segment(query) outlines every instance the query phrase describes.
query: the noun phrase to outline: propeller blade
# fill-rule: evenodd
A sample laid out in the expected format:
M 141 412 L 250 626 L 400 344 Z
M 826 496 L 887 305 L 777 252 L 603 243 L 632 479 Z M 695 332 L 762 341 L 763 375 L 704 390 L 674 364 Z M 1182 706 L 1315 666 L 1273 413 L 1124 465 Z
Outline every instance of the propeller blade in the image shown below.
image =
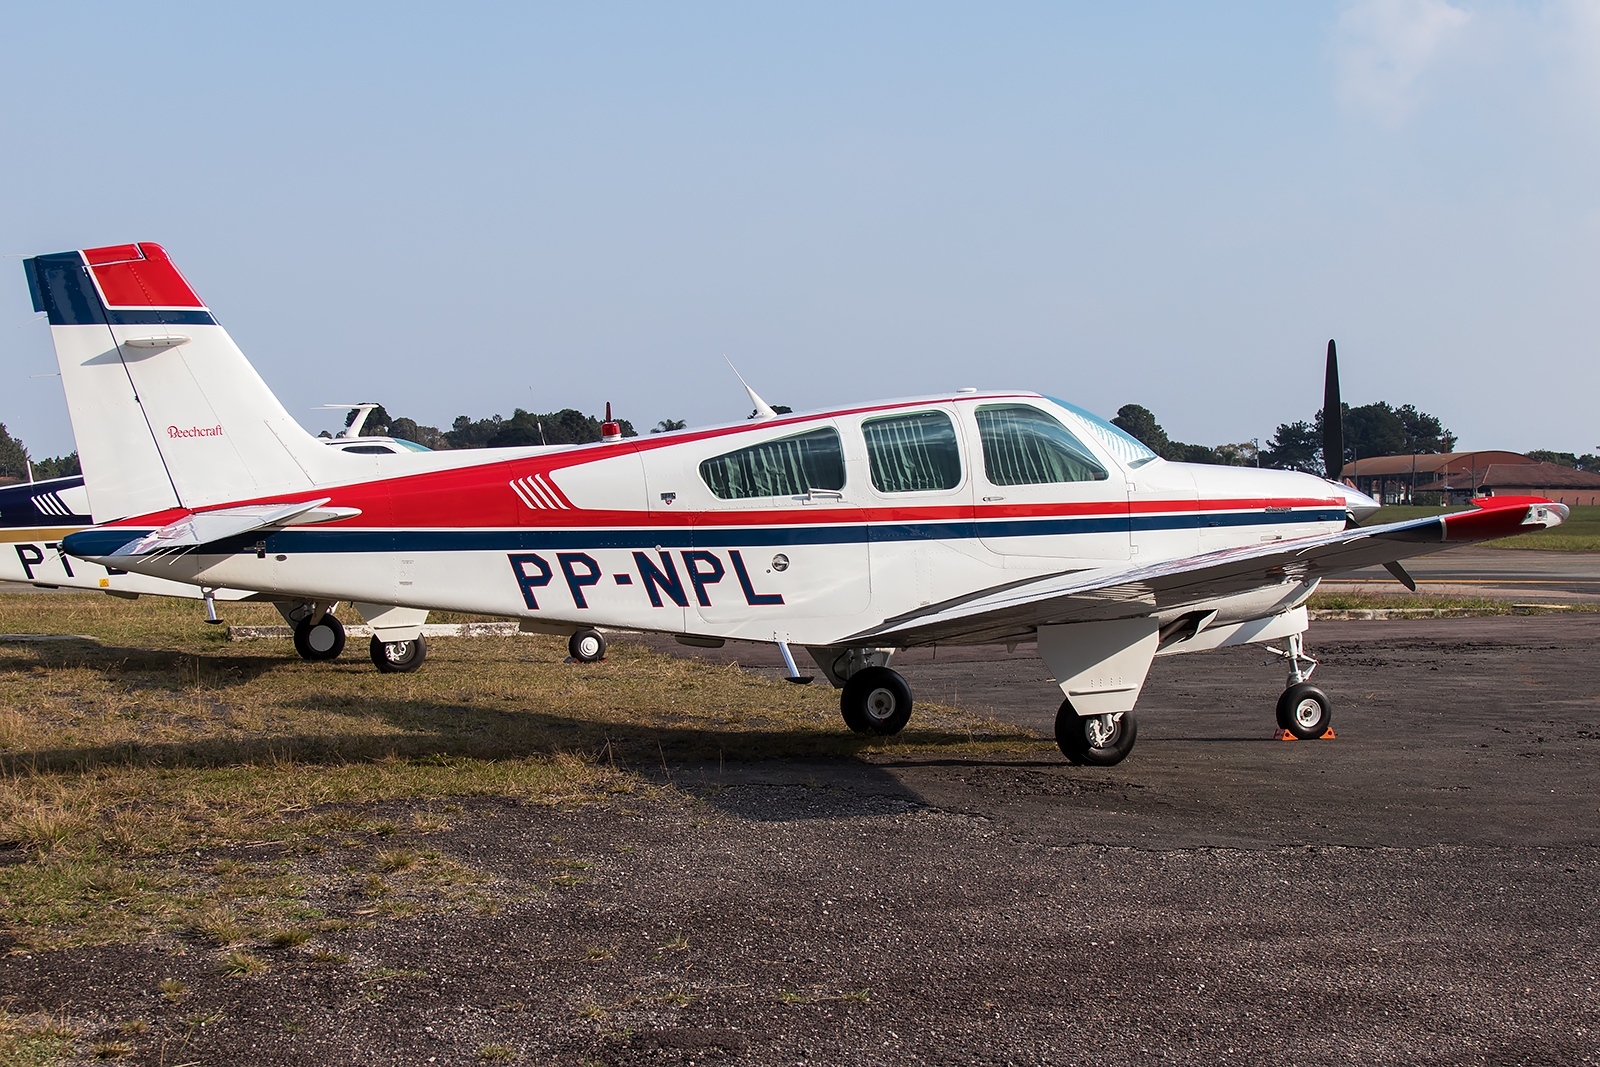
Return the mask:
M 1331 338 L 1328 342 L 1323 410 L 1323 453 L 1326 475 L 1329 480 L 1338 482 L 1344 463 L 1344 449 L 1342 427 L 1342 406 L 1340 393 L 1335 342 Z

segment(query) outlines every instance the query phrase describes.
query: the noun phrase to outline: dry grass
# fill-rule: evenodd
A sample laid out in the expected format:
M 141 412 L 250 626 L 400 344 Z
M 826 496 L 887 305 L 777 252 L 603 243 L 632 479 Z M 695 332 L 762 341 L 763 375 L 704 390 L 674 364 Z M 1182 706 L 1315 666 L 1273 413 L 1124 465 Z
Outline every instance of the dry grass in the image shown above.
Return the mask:
M 19 1016 L 0 1009 L 0 1063 L 10 1067 L 44 1067 L 58 1063 L 73 1053 L 76 1042 L 76 1031 L 67 1021 L 40 1014 Z
M 836 693 L 824 686 L 801 687 L 617 642 L 603 665 L 566 664 L 564 641 L 525 637 L 435 641 L 424 668 L 414 675 L 380 675 L 356 647 L 334 664 L 304 664 L 284 641 L 229 645 L 222 627 L 205 626 L 198 605 L 150 598 L 129 602 L 91 594 L 0 595 L 0 633 L 89 634 L 96 642 L 0 643 L 0 846 L 26 849 L 28 862 L 0 868 L 0 919 L 23 950 L 178 934 L 222 946 L 279 945 L 284 931 L 319 931 L 336 922 L 369 922 L 435 908 L 493 909 L 492 878 L 420 846 L 419 835 L 448 832 L 449 798 L 499 795 L 537 804 L 579 804 L 621 794 L 647 799 L 655 790 L 629 767 L 669 768 L 669 761 L 902 751 L 1005 752 L 1044 750 L 1049 742 L 936 705 L 920 705 L 911 729 L 896 738 L 866 740 L 847 733 L 839 721 Z M 276 622 L 267 605 L 224 605 L 230 622 Z M 325 902 L 347 891 L 367 904 L 353 914 L 331 915 Z

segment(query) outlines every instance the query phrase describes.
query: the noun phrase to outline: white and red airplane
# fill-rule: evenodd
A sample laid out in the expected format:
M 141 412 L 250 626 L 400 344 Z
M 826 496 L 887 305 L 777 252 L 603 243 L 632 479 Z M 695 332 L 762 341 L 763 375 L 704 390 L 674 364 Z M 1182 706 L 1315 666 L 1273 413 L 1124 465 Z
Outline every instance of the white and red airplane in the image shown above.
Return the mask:
M 1112 765 L 1127 756 L 1138 733 L 1133 711 L 1153 656 L 1284 639 L 1291 681 L 1278 703 L 1278 723 L 1300 737 L 1322 736 L 1332 718 L 1328 697 L 1308 682 L 1316 661 L 1304 654 L 1305 602 L 1323 576 L 1381 563 L 1405 580 L 1397 561 L 1455 545 L 1559 524 L 1568 509 L 1538 498 L 1492 498 L 1477 510 L 1365 529 L 1353 526 L 1379 507 L 1367 496 L 1310 474 L 1166 462 L 1111 424 L 1065 402 L 1029 392 L 971 390 L 779 416 L 721 426 L 623 440 L 613 425 L 592 445 L 363 455 L 326 447 L 291 418 L 159 246 L 142 243 L 38 256 L 25 262 L 35 308 L 47 313 L 98 526 L 64 538 L 71 556 L 184 583 L 255 590 L 282 602 L 351 601 L 375 628 L 374 659 L 405 670 L 425 654 L 420 631 L 429 609 L 519 617 L 525 629 L 568 635 L 579 659 L 604 651 L 596 627 L 671 633 L 690 645 L 736 639 L 776 643 L 798 682 L 791 646 L 803 646 L 841 695 L 843 718 L 858 733 L 896 734 L 910 719 L 912 692 L 889 664 L 896 649 L 940 643 L 1036 643 L 1065 695 L 1055 721 L 1058 746 L 1073 762 Z M 1332 418 L 1327 451 L 1335 471 L 1343 450 Z M 1340 411 L 1330 343 L 1328 412 Z

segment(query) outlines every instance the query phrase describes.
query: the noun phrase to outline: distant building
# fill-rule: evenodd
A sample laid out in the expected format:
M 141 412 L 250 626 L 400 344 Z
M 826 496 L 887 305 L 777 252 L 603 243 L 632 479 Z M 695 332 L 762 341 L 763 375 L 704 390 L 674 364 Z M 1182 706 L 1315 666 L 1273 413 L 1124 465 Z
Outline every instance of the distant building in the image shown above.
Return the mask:
M 1352 483 L 1357 489 L 1386 504 L 1412 503 L 1416 492 L 1441 492 L 1443 484 L 1459 482 L 1463 493 L 1481 484 L 1478 474 L 1495 465 L 1527 465 L 1535 463 L 1530 457 L 1509 451 L 1488 450 L 1484 451 L 1373 457 L 1345 464 L 1340 480 Z
M 1564 504 L 1589 506 L 1600 505 L 1600 475 L 1546 462 L 1495 463 L 1417 486 L 1416 492 L 1447 493 L 1451 503 L 1465 503 L 1474 497 L 1497 496 L 1539 496 Z

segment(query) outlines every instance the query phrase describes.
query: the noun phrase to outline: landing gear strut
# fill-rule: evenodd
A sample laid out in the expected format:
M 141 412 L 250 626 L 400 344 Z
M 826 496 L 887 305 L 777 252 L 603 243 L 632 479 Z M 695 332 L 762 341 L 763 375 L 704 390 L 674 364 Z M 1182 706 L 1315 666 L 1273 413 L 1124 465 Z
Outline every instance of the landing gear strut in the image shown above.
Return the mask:
M 1306 740 L 1320 738 L 1331 728 L 1331 702 L 1325 692 L 1308 682 L 1318 664 L 1316 660 L 1305 653 L 1301 633 L 1288 636 L 1288 651 L 1268 647 L 1269 651 L 1289 661 L 1288 686 L 1277 701 L 1276 716 L 1279 727 L 1297 738 Z

